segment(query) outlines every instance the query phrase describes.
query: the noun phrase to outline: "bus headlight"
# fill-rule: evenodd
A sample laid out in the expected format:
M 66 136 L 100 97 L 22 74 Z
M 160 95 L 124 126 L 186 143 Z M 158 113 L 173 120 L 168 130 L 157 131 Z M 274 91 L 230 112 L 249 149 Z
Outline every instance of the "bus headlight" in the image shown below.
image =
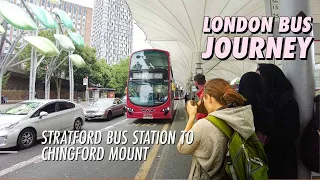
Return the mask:
M 170 109 L 170 107 L 168 107 L 163 109 L 162 108 L 162 112 L 164 112 L 164 116 L 165 116 L 169 113 Z
M 134 111 L 132 108 L 127 108 L 127 111 L 130 113 Z
M 162 109 L 161 112 L 166 112 L 170 111 L 170 107 L 169 107 Z

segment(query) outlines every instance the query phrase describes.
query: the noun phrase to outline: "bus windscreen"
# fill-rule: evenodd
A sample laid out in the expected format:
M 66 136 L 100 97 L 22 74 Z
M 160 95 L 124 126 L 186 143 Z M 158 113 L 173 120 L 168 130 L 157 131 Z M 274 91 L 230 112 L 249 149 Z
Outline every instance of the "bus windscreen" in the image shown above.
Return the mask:
M 143 70 L 160 69 L 168 69 L 168 55 L 164 52 L 160 51 L 148 50 L 143 50 L 145 51 L 140 51 L 133 54 L 131 60 L 130 66 L 130 70 L 138 70 L 145 69 Z
M 130 88 L 128 89 L 129 95 L 129 100 L 134 104 L 140 106 L 150 107 L 157 106 L 164 104 L 168 99 L 168 88 L 169 86 L 167 82 L 151 82 L 133 81 L 129 81 L 128 87 Z

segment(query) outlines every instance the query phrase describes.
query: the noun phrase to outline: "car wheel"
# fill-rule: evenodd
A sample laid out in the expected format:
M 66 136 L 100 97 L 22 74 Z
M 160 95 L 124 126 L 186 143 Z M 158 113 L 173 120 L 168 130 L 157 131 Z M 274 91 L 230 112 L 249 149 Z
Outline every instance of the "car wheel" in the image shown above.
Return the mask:
M 36 139 L 36 133 L 33 129 L 29 128 L 25 129 L 19 134 L 17 142 L 18 148 L 22 150 L 22 149 L 26 149 L 30 147 L 35 143 Z
M 76 131 L 80 131 L 82 127 L 82 123 L 81 119 L 77 118 L 74 123 L 74 130 Z
M 112 112 L 110 110 L 107 115 L 107 119 L 108 121 L 112 119 Z
M 126 112 L 126 109 L 124 107 L 122 111 L 124 112 L 122 112 L 122 116 L 124 116 Z

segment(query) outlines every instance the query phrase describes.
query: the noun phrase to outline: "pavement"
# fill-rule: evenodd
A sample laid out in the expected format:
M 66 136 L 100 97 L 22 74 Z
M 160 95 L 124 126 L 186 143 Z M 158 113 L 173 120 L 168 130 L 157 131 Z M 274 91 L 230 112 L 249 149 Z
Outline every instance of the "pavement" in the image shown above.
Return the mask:
M 104 159 L 100 161 L 43 161 L 41 154 L 44 147 L 59 147 L 62 145 L 42 145 L 40 141 L 34 146 L 28 149 L 19 151 L 13 154 L 0 154 L 0 179 L 15 179 L 22 178 L 26 179 L 45 178 L 88 178 L 92 179 L 97 178 L 138 179 L 187 179 L 190 170 L 191 162 L 191 156 L 181 154 L 177 152 L 176 145 L 184 128 L 186 124 L 184 105 L 184 101 L 174 101 L 179 102 L 176 106 L 176 114 L 173 122 L 162 120 L 146 120 L 128 119 L 124 116 L 116 117 L 109 121 L 87 121 L 83 127 L 84 131 L 94 131 L 101 130 L 103 135 L 103 142 L 97 146 L 104 147 L 105 153 Z M 176 132 L 175 143 L 170 145 L 167 144 L 163 145 L 159 144 L 145 145 L 133 145 L 134 138 L 131 134 L 136 131 L 167 131 L 172 133 Z M 111 149 L 117 147 L 149 147 L 146 161 L 134 161 L 123 160 L 113 161 L 109 159 Z M 108 133 L 120 131 L 128 131 L 127 135 L 128 141 L 126 144 L 114 145 L 116 144 L 107 144 L 106 140 Z M 14 147 L 6 150 L 16 150 Z M 71 145 L 77 147 L 82 145 Z M 91 147 L 96 145 L 88 145 Z M 85 106 L 86 104 L 81 104 Z

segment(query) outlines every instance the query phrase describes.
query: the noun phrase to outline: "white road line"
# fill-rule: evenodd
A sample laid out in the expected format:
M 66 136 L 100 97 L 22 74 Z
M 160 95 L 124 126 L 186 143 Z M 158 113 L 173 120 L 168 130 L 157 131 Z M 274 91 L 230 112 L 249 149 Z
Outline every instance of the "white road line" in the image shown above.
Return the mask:
M 163 149 L 162 148 L 162 152 L 160 156 L 160 159 L 157 165 L 156 171 L 155 171 L 153 179 L 160 179 L 158 178 L 157 178 L 159 170 L 159 168 L 162 164 L 164 160 L 164 155 L 165 151 L 167 153 L 170 147 L 169 145 L 165 145 Z M 173 122 L 169 131 L 170 131 L 175 128 L 176 121 L 173 121 Z M 178 115 L 178 112 L 177 110 L 175 118 L 176 117 L 177 119 Z
M 174 110 L 176 110 L 179 103 L 180 102 L 178 102 L 175 107 Z
M 101 132 L 106 131 L 109 129 L 113 128 L 113 127 L 123 123 L 128 120 L 130 119 L 125 119 L 121 121 L 110 126 L 108 126 L 98 131 L 103 131 Z
M 42 153 L 41 155 L 36 156 L 28 160 L 21 162 L 10 167 L 6 169 L 0 171 L 0 177 L 4 176 L 5 175 L 18 170 L 24 167 L 33 163 L 38 163 L 43 161 L 42 157 Z M 102 129 L 96 131 L 105 131 L 114 127 L 130 119 L 125 119 L 111 126 L 108 126 Z M 63 147 L 75 145 L 75 144 L 70 144 L 72 145 L 64 145 L 59 147 Z M 77 143 L 79 141 L 75 142 Z
M 0 177 L 1 177 L 7 174 L 15 171 L 24 167 L 33 163 L 34 162 L 39 161 L 40 158 L 42 161 L 42 156 L 40 155 L 38 156 L 37 156 L 33 158 L 26 161 L 21 162 L 8 168 L 1 171 L 0 172 Z
M 18 151 L 0 151 L 0 154 L 11 154 L 18 153 Z

